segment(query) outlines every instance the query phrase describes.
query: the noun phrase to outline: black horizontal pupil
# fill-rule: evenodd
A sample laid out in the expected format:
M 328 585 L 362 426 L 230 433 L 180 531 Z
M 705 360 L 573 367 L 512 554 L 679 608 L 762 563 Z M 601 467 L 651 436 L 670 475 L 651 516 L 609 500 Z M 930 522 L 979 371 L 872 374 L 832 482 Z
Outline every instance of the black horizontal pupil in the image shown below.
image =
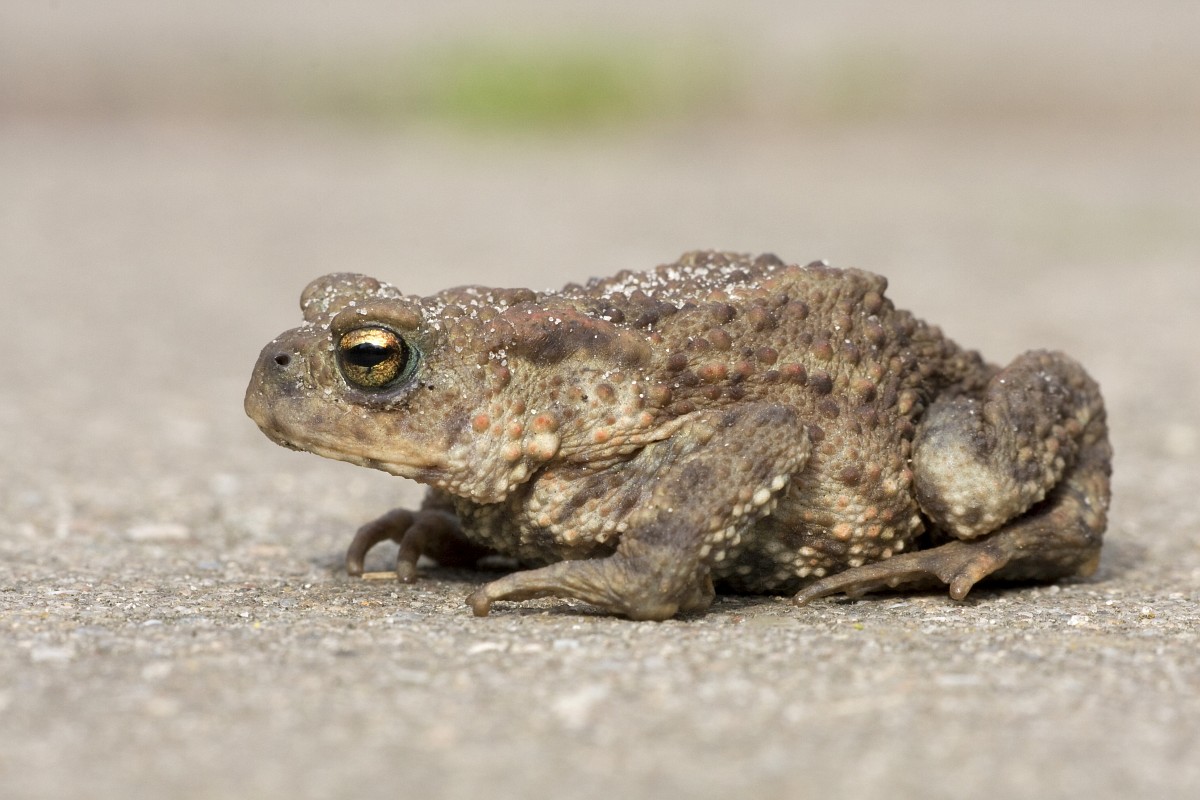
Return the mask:
M 370 369 L 387 360 L 395 355 L 394 348 L 385 347 L 372 343 L 360 343 L 348 349 L 345 354 L 346 361 L 352 365 L 366 369 Z

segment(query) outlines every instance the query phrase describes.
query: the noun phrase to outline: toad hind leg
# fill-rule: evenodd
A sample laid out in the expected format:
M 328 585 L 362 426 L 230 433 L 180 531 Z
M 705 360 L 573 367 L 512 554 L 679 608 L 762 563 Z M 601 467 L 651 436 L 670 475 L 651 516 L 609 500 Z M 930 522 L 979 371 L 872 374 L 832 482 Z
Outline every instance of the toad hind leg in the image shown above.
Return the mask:
M 727 412 L 709 412 L 696 415 L 668 439 L 645 447 L 625 468 L 625 483 L 646 486 L 641 503 L 626 518 L 628 526 L 613 554 L 603 558 L 563 561 L 538 569 L 514 573 L 483 586 L 467 599 L 477 616 L 487 615 L 493 602 L 552 596 L 582 600 L 609 612 L 645 620 L 665 620 L 680 611 L 698 611 L 709 607 L 714 593 L 710 565 L 739 544 L 742 533 L 772 511 L 789 478 L 803 466 L 811 449 L 807 435 L 794 410 L 782 405 L 752 404 Z
M 918 431 L 915 459 L 920 505 L 938 529 L 961 538 L 925 551 L 909 553 L 827 577 L 801 590 L 793 599 L 800 606 L 820 597 L 838 593 L 854 596 L 876 590 L 949 584 L 951 597 L 961 601 L 975 583 L 987 576 L 1012 580 L 1049 580 L 1074 575 L 1090 575 L 1097 567 L 1108 507 L 1111 456 L 1104 411 L 1097 386 L 1076 363 L 1062 355 L 1038 352 L 1024 355 L 994 377 L 981 400 L 961 398 L 933 406 Z M 986 528 L 1004 508 L 1017 515 L 989 533 Z M 1056 482 L 1047 496 L 1037 487 Z

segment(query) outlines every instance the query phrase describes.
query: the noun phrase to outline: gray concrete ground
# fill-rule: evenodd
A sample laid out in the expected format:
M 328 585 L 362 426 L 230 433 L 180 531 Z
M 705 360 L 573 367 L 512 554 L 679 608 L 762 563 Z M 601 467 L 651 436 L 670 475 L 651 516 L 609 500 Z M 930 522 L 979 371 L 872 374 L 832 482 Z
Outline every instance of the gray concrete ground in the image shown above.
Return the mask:
M 998 20 L 972 5 L 907 4 L 904 16 L 856 4 L 833 19 L 757 2 L 723 28 L 719 3 L 671 12 L 582 3 L 579 19 L 520 3 L 539 30 L 626 19 L 653 36 L 688 25 L 762 47 L 755 70 L 791 46 L 886 46 L 921 54 L 934 99 L 922 114 L 804 122 L 761 107 L 711 120 L 639 126 L 601 136 L 485 136 L 425 126 L 356 130 L 333 121 L 185 114 L 186 102 L 102 112 L 85 102 L 90 52 L 126 86 L 122 63 L 203 66 L 205 55 L 277 35 L 299 48 L 492 24 L 483 4 L 401 17 L 378 6 L 341 13 L 313 2 L 274 16 L 213 3 L 195 20 L 163 10 L 144 20 L 123 1 L 103 12 L 7 9 L 7 106 L 0 106 L 0 322 L 6 354 L 0 361 L 0 797 L 421 797 L 1195 797 L 1200 787 L 1200 320 L 1200 175 L 1195 12 L 1165 1 L 1127 12 L 1111 2 L 1045 12 L 1024 2 Z M 705 617 L 641 624 L 592 614 L 580 604 L 540 601 L 473 619 L 461 600 L 487 573 L 433 570 L 415 587 L 346 578 L 339 559 L 355 526 L 419 492 L 398 479 L 276 448 L 241 413 L 241 394 L 258 348 L 297 319 L 296 299 L 307 279 L 330 270 L 363 270 L 419 293 L 462 282 L 545 286 L 669 260 L 697 246 L 774 251 L 787 258 L 866 267 L 890 276 L 893 298 L 999 362 L 1036 345 L 1066 349 L 1087 364 L 1107 394 L 1117 457 L 1109 544 L 1097 576 L 1056 586 L 974 592 L 963 604 L 934 592 L 792 607 L 779 598 L 723 597 Z M 1014 105 L 953 104 L 973 86 L 1007 86 Z

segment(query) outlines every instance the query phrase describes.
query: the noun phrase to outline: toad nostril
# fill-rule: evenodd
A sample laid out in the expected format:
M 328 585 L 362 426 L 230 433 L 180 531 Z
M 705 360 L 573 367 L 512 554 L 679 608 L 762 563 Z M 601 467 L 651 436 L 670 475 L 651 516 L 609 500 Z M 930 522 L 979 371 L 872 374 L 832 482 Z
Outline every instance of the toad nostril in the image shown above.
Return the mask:
M 274 357 L 274 361 L 277 365 L 285 367 L 290 363 L 290 356 L 286 354 L 279 354 Z

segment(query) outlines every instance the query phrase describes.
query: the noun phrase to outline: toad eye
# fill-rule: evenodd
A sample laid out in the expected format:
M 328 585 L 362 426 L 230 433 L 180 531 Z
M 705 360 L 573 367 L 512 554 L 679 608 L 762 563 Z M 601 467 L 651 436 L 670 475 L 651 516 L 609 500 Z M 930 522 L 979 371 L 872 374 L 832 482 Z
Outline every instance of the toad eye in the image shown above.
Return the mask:
M 385 328 L 369 327 L 350 331 L 342 335 L 338 343 L 338 359 L 342 374 L 351 385 L 365 390 L 380 390 L 388 388 L 411 376 L 417 363 L 416 352 L 402 337 Z

